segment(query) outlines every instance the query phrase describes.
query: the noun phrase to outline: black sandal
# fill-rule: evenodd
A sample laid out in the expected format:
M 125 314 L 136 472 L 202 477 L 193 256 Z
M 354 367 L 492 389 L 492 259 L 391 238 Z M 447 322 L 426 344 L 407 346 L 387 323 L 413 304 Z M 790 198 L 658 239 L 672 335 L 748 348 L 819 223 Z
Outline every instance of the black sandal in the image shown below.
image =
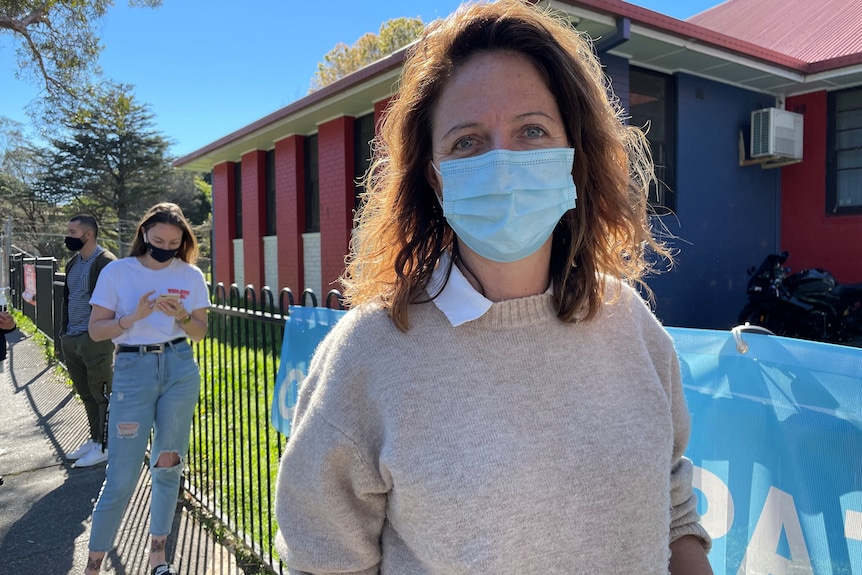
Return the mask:
M 156 567 L 152 570 L 151 575 L 178 575 L 177 572 L 172 564 L 163 564 Z

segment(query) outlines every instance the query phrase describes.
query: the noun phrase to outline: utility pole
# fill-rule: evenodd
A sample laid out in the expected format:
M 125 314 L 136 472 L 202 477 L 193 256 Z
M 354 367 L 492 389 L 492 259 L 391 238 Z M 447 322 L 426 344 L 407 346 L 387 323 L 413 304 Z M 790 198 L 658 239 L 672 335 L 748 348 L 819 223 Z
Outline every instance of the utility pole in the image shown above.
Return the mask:
M 9 260 L 11 256 L 12 216 L 7 216 L 0 231 L 0 306 L 7 306 L 10 294 L 9 291 Z

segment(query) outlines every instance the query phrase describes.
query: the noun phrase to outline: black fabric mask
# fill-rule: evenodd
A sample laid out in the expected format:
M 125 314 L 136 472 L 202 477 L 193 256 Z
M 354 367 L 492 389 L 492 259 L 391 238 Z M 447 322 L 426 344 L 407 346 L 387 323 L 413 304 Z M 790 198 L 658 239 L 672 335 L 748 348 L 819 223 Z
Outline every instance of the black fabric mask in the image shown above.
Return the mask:
M 70 236 L 66 236 L 64 240 L 65 245 L 69 250 L 77 252 L 82 249 L 84 245 L 84 241 L 80 238 Z
M 163 263 L 168 261 L 176 256 L 178 249 L 168 250 L 156 247 L 148 242 L 146 244 L 148 254 L 154 259 L 159 262 Z

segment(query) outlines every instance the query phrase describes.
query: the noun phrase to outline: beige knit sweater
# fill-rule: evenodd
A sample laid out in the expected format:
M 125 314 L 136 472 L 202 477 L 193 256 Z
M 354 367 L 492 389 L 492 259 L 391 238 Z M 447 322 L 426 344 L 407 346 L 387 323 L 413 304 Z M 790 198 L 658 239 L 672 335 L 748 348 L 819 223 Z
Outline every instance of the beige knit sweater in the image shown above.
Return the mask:
M 691 462 L 681 457 L 689 437 L 689 420 L 672 341 L 636 293 L 625 287 L 623 297 L 591 322 L 568 324 L 557 320 L 549 294 L 496 303 L 481 318 L 453 328 L 433 304 L 414 305 L 408 333 L 399 332 L 382 309 L 367 305 L 348 312 L 319 347 L 301 390 L 291 437 L 280 464 L 276 500 L 278 550 L 293 574 L 515 574 L 666 575 L 670 541 L 689 533 L 700 536 L 708 547 L 709 539 L 699 523 L 691 483 Z

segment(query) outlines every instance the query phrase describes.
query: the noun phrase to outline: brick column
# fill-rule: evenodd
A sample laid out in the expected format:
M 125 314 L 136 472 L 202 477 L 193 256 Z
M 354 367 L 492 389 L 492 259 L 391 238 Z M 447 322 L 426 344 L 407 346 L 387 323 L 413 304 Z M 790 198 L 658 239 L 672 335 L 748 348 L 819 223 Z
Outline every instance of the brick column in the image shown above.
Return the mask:
M 242 223 L 244 278 L 245 285 L 251 284 L 258 293 L 264 284 L 263 276 L 264 264 L 263 237 L 266 231 L 266 151 L 255 150 L 242 155 L 241 159 L 242 169 L 242 208 L 243 212 Z M 239 286 L 241 290 L 246 286 Z
M 278 275 L 281 286 L 277 286 L 279 291 L 284 287 L 289 287 L 298 299 L 304 288 L 303 233 L 306 227 L 305 212 L 304 136 L 292 136 L 275 142 L 275 165 L 277 244 L 278 248 Z
M 343 273 L 345 256 L 348 252 L 351 235 L 354 201 L 353 165 L 354 159 L 354 117 L 342 117 L 320 125 L 318 129 L 318 142 L 320 181 L 320 224 L 322 293 L 318 295 L 321 303 L 330 289 L 344 290 L 337 279 Z
M 213 183 L 213 270 L 212 281 L 214 285 L 221 282 L 228 290 L 234 278 L 234 264 L 232 240 L 236 237 L 236 232 L 234 208 L 235 204 L 235 162 L 225 162 L 214 166 L 212 179 Z

